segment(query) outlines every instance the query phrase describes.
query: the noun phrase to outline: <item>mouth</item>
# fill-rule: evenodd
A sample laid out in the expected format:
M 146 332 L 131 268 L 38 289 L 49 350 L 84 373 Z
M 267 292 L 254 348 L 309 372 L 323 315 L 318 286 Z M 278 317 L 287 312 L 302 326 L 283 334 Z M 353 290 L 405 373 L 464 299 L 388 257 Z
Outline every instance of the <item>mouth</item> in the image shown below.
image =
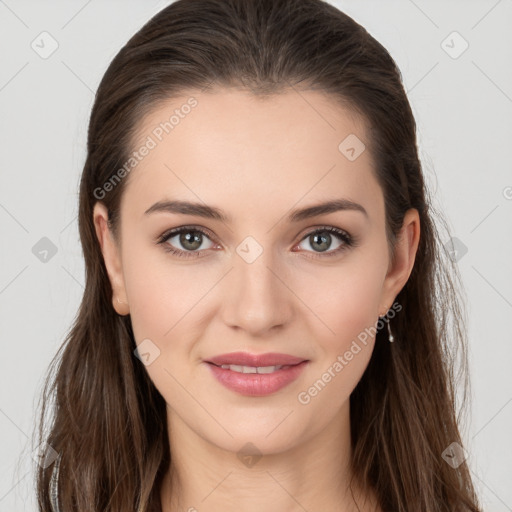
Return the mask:
M 273 354 L 253 355 L 245 353 L 233 353 L 220 356 L 204 361 L 217 381 L 230 390 L 245 396 L 266 396 L 277 392 L 290 384 L 298 378 L 308 364 L 310 360 L 284 354 Z

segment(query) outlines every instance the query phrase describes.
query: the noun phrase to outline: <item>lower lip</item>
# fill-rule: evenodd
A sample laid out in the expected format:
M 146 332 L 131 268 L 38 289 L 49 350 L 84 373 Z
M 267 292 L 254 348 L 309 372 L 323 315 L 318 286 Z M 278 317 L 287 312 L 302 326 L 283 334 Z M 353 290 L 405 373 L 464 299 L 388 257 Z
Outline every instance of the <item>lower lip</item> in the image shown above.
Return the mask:
M 278 391 L 297 379 L 309 361 L 303 361 L 302 363 L 277 370 L 269 374 L 246 374 L 222 368 L 210 363 L 206 363 L 217 380 L 226 387 L 231 390 L 240 394 L 250 396 L 264 396 L 269 395 Z

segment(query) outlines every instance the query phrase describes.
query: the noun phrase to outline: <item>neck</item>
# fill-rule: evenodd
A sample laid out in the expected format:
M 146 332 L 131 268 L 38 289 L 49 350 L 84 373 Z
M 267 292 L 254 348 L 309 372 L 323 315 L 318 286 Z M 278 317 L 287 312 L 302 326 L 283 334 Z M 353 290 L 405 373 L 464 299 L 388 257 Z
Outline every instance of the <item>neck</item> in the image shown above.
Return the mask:
M 171 451 L 171 468 L 164 478 L 161 489 L 162 512 L 202 511 L 253 512 L 289 512 L 303 510 L 315 510 L 351 512 L 374 510 L 374 497 L 370 500 L 351 479 L 350 461 L 351 453 L 349 406 L 348 400 L 337 416 L 324 431 L 283 452 L 266 454 L 257 459 L 248 459 L 246 466 L 236 452 L 225 450 L 209 442 L 195 433 L 178 417 L 168 409 L 168 428 Z

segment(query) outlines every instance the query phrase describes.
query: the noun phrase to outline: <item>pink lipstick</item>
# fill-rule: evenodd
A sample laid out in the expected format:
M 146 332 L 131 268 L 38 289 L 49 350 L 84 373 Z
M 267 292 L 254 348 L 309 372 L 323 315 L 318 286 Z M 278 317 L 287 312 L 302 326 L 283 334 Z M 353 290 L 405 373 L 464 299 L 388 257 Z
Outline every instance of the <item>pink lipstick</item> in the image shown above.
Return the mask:
M 251 396 L 265 396 L 276 392 L 297 379 L 307 365 L 309 361 L 302 358 L 285 354 L 272 353 L 260 354 L 251 354 L 243 352 L 236 352 L 212 357 L 205 361 L 216 379 L 227 388 L 242 395 Z

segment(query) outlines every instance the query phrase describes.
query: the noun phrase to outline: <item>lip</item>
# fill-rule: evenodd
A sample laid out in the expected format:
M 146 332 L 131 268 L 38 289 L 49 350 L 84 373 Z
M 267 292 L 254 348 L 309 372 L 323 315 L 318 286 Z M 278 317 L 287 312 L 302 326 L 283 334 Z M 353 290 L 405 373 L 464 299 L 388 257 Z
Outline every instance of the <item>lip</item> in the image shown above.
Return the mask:
M 236 365 L 258 367 L 283 365 L 296 365 L 304 361 L 306 359 L 286 354 L 278 353 L 252 354 L 245 352 L 235 352 L 221 355 L 210 358 L 204 361 L 220 366 L 221 365 Z
M 277 392 L 297 379 L 310 361 L 301 358 L 285 354 L 270 353 L 258 355 L 241 352 L 237 352 L 214 357 L 204 361 L 216 379 L 227 388 L 239 394 L 247 396 L 266 396 Z M 241 373 L 225 368 L 221 368 L 221 365 L 235 365 L 256 367 L 273 366 L 279 365 L 284 367 L 267 374 Z

